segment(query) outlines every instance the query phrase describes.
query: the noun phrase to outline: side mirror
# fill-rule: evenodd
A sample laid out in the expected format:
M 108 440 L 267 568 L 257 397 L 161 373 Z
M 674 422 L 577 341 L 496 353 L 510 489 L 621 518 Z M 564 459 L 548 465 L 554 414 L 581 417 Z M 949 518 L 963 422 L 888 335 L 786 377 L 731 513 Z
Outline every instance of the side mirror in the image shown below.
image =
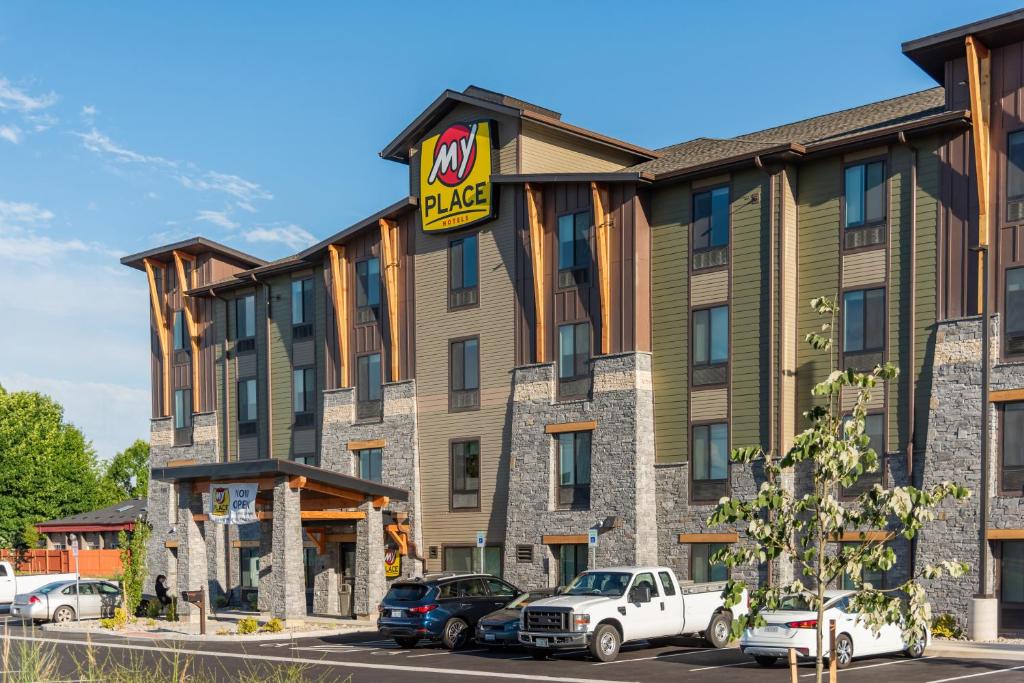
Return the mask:
M 645 584 L 633 586 L 630 592 L 630 602 L 637 603 L 649 603 L 651 600 L 651 590 L 649 586 Z
M 563 585 L 561 585 L 556 587 L 555 593 L 558 595 L 564 594 L 567 590 L 567 586 Z

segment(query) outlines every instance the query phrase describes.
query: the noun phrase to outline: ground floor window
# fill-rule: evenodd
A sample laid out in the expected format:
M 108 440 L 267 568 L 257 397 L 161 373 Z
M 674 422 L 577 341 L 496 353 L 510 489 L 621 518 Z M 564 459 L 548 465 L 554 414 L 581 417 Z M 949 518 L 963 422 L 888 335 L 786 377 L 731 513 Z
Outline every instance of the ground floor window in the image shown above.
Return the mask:
M 258 549 L 254 548 L 240 548 L 240 583 L 242 588 L 250 588 L 254 589 L 258 587 L 259 571 L 259 558 Z
M 566 586 L 570 584 L 576 576 L 588 568 L 589 548 L 587 544 L 564 544 L 558 546 L 559 572 L 559 585 Z
M 886 587 L 886 572 L 882 570 L 869 569 L 866 567 L 862 567 L 861 576 L 862 582 L 871 584 L 872 587 L 879 589 Z M 840 588 L 844 590 L 856 590 L 854 579 L 849 575 L 844 573 L 840 583 Z M 843 549 L 849 547 L 857 548 L 860 543 L 842 543 L 839 548 Z
M 303 556 L 304 562 L 305 585 L 307 591 L 312 590 L 314 578 L 316 570 L 317 552 L 317 548 L 303 548 L 304 552 Z
M 1000 610 L 1000 631 L 1024 631 L 1024 541 L 1003 541 L 1001 545 L 1001 555 L 999 580 L 1000 588 L 999 596 Z
M 695 543 L 691 545 L 690 562 L 690 579 L 697 583 L 713 581 L 724 581 L 728 579 L 728 567 L 724 564 L 711 562 L 711 557 L 720 550 L 726 548 L 728 544 L 714 543 Z
M 443 567 L 444 571 L 467 572 L 481 572 L 497 576 L 502 576 L 502 546 L 488 546 L 484 548 L 484 565 L 482 570 L 480 564 L 480 548 L 468 546 L 446 546 L 444 550 Z

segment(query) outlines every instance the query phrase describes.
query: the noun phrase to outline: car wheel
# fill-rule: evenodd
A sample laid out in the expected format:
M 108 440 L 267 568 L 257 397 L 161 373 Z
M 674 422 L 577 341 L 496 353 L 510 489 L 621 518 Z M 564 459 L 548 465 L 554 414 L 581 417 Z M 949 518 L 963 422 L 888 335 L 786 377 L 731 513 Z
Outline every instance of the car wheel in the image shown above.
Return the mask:
M 846 634 L 842 634 L 836 637 L 836 645 L 835 649 L 836 665 L 838 669 L 845 669 L 852 663 L 853 655 L 853 646 L 852 639 Z
M 53 613 L 53 621 L 56 623 L 66 623 L 74 620 L 75 614 L 73 608 L 66 606 L 61 606 Z
M 921 658 L 924 654 L 926 648 L 924 639 L 920 639 L 904 651 L 905 656 L 914 659 Z
M 465 645 L 468 637 L 468 626 L 467 622 L 460 618 L 451 618 L 445 625 L 442 638 L 442 642 L 445 648 L 452 650 L 459 649 Z
M 621 638 L 616 628 L 609 624 L 601 624 L 596 629 L 588 647 L 591 656 L 602 662 L 607 662 L 614 661 L 617 657 L 621 643 Z
M 533 658 L 537 660 L 543 660 L 547 659 L 550 655 L 552 651 L 547 649 L 531 649 L 530 653 Z
M 401 648 L 406 649 L 410 649 L 414 647 L 418 643 L 419 639 L 415 637 L 395 637 L 394 640 Z
M 713 617 L 705 633 L 705 639 L 713 648 L 722 648 L 727 647 L 731 640 L 731 625 L 732 617 L 730 612 L 718 612 Z
M 768 656 L 755 656 L 754 658 L 757 664 L 764 667 L 769 667 L 774 666 L 777 661 L 778 657 Z

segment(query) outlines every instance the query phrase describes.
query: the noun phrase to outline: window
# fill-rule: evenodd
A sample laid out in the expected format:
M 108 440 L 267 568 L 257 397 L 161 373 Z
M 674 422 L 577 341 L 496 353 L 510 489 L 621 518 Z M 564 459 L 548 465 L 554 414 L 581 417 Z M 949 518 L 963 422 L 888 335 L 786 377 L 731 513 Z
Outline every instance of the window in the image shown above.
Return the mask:
M 236 306 L 236 318 L 235 333 L 236 340 L 250 339 L 255 337 L 255 295 L 247 295 L 249 296 L 240 297 L 235 300 Z
M 692 429 L 693 450 L 692 455 L 692 499 L 715 501 L 728 493 L 729 459 L 728 425 L 724 422 L 715 424 L 695 425 Z
M 843 222 L 845 230 L 844 242 L 845 248 L 854 248 L 879 244 L 883 241 L 884 234 L 882 228 L 886 218 L 885 203 L 886 198 L 885 181 L 885 164 L 882 160 L 847 166 L 844 173 L 844 207 Z
M 843 351 L 845 364 L 860 369 L 869 369 L 882 362 L 885 339 L 885 290 L 880 288 L 845 292 L 843 299 Z
M 1000 622 L 1002 628 L 1008 630 L 1024 630 L 1024 541 L 1002 541 L 1001 546 L 1001 555 L 999 575 L 1000 590 L 999 601 L 1002 608 Z
M 590 327 L 588 322 L 568 324 L 559 326 L 559 379 L 568 380 L 589 376 L 590 340 Z
M 577 576 L 588 568 L 589 548 L 587 544 L 563 544 L 558 547 L 559 571 L 559 585 L 568 586 L 573 580 Z
M 254 548 L 241 548 L 239 553 L 240 557 L 240 577 L 241 587 L 253 589 L 258 587 L 259 579 L 259 556 L 258 549 Z
M 295 417 L 295 426 L 312 426 L 316 404 L 315 393 L 315 373 L 314 368 L 300 368 L 293 370 L 293 406 Z
M 1024 175 L 1024 131 L 1018 131 L 1008 135 L 1007 158 L 1007 221 L 1012 223 L 1021 221 L 1024 217 Z
M 478 338 L 474 338 L 450 342 L 450 379 L 449 410 L 453 411 L 462 410 L 479 408 L 479 342 Z
M 257 379 L 240 380 L 237 385 L 238 391 L 238 419 L 239 423 L 254 423 L 257 419 Z
M 187 349 L 186 342 L 187 336 L 185 328 L 184 310 L 175 310 L 173 318 L 173 349 L 176 351 L 183 351 Z
M 673 596 L 677 593 L 671 577 L 669 573 L 663 571 L 658 573 L 665 596 Z
M 291 299 L 292 321 L 293 326 L 303 326 L 307 324 L 312 323 L 314 311 L 313 302 L 313 278 L 307 278 L 299 280 L 292 280 L 292 295 Z
M 1002 408 L 1001 480 L 1001 490 L 1007 493 L 1024 494 L 1024 402 L 1010 402 L 1004 404 Z
M 711 557 L 717 552 L 727 547 L 727 544 L 713 543 L 695 543 L 690 545 L 691 550 L 690 557 L 690 579 L 696 583 L 728 580 L 729 575 L 728 568 L 725 564 L 718 563 L 712 564 Z
M 873 569 L 869 569 L 864 565 L 861 572 L 861 582 L 868 583 L 874 588 L 879 589 L 885 589 L 886 574 L 883 570 Z M 840 588 L 843 590 L 856 590 L 857 587 L 851 575 L 844 573 L 840 581 Z M 857 548 L 862 544 L 856 543 L 840 543 L 840 552 L 846 548 Z
M 1024 354 L 1024 267 L 1005 270 L 1005 317 L 1006 355 Z
M 380 416 L 382 407 L 382 378 L 381 355 L 377 353 L 358 357 L 357 362 L 357 417 L 361 419 Z
M 727 263 L 727 250 L 729 239 L 730 205 L 730 192 L 728 187 L 720 187 L 695 193 L 693 197 L 693 268 L 698 269 L 723 265 Z
M 508 598 L 510 600 L 518 595 L 518 591 L 507 583 L 493 578 L 485 578 L 484 581 L 488 588 L 490 595 L 498 597 Z M 486 548 L 485 553 L 486 556 Z
M 455 441 L 451 445 L 451 509 L 478 509 L 480 504 L 479 495 L 480 491 L 480 470 L 479 441 Z
M 558 433 L 558 509 L 588 509 L 590 505 L 591 443 L 591 431 Z
M 502 576 L 502 546 L 488 546 L 484 548 L 484 565 L 481 571 L 480 560 L 480 548 L 465 546 L 446 546 L 444 550 L 443 565 L 444 571 L 463 572 L 480 572 L 498 576 Z M 452 586 L 464 583 L 460 581 L 445 586 Z M 452 589 L 456 594 L 449 597 L 457 597 L 457 589 Z
M 558 220 L 558 249 L 559 287 L 571 287 L 588 281 L 591 256 L 589 237 L 591 224 L 590 211 L 561 215 Z
M 863 472 L 852 487 L 842 487 L 841 497 L 855 497 L 872 488 L 875 483 L 882 484 L 885 464 L 884 431 L 884 413 L 879 413 L 865 415 L 865 433 L 870 437 L 869 446 L 876 452 L 878 460 L 878 469 L 874 472 Z M 844 418 L 844 423 L 851 418 Z
M 477 235 L 470 235 L 459 239 L 452 240 L 449 245 L 449 307 L 453 309 L 475 305 L 478 301 L 478 240 Z
M 729 344 L 729 315 L 728 306 L 719 306 L 708 309 L 695 310 L 692 314 L 693 336 L 693 384 L 699 386 L 725 384 L 728 376 Z
M 191 428 L 192 418 L 192 393 L 190 389 L 177 389 L 174 393 L 174 420 L 175 430 L 184 430 Z
M 376 311 L 380 304 L 380 262 L 378 258 L 369 258 L 356 263 L 355 267 L 356 273 L 356 305 L 360 312 L 359 322 L 376 319 Z
M 380 483 L 382 480 L 382 448 L 371 448 L 356 451 L 356 456 L 358 472 L 358 476 L 363 479 Z

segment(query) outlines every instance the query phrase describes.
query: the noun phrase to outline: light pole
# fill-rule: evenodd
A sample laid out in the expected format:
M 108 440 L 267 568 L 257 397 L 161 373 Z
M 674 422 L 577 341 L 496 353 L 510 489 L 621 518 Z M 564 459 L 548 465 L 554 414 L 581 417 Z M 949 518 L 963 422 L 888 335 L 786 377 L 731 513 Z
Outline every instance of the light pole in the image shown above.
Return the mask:
M 80 621 L 80 583 L 79 560 L 79 543 L 77 535 L 72 532 L 69 536 L 72 545 L 71 549 L 75 562 L 75 617 L 76 621 Z

